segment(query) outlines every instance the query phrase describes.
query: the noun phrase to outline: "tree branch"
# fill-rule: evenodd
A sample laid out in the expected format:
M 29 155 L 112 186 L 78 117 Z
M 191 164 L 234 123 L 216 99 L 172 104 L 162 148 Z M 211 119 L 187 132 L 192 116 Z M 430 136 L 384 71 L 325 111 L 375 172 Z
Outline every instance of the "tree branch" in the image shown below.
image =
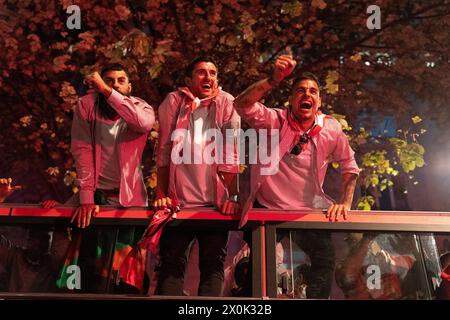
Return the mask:
M 169 2 L 169 7 L 172 14 L 175 19 L 175 24 L 177 31 L 179 35 L 178 40 L 179 41 L 181 42 L 182 49 L 184 52 L 188 52 L 188 48 L 186 44 L 186 36 L 184 32 L 182 30 L 175 2 L 172 0 L 170 1 Z
M 351 52 L 355 48 L 362 45 L 367 41 L 375 37 L 386 30 L 395 26 L 402 23 L 412 20 L 414 20 L 416 16 L 420 15 L 429 11 L 447 5 L 445 4 L 439 3 L 437 4 L 433 4 L 427 7 L 421 9 L 416 12 L 411 16 L 405 18 L 401 18 L 390 22 L 384 25 L 381 29 L 377 30 L 357 41 L 349 44 L 340 49 L 337 49 L 323 56 L 317 61 L 314 62 L 316 63 L 321 61 L 325 61 L 333 57 L 335 57 L 345 52 Z

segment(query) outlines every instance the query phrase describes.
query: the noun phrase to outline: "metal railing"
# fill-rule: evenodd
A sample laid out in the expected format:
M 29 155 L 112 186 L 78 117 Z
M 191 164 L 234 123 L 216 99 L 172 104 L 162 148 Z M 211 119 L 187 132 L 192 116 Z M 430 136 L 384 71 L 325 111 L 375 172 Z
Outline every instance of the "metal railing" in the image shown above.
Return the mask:
M 304 229 L 313 229 L 333 231 L 375 232 L 450 233 L 450 212 L 377 211 L 350 211 L 348 219 L 333 222 L 329 222 L 324 213 L 319 211 L 302 212 L 294 211 L 278 211 L 263 209 L 249 211 L 248 222 L 244 229 L 251 233 L 252 273 L 253 277 L 252 286 L 252 298 L 276 298 L 275 269 L 275 238 L 278 231 Z M 50 209 L 45 209 L 36 205 L 8 204 L 0 204 L 0 226 L 29 225 L 37 224 L 54 226 L 58 225 L 68 226 L 74 207 L 61 206 Z M 211 208 L 203 208 L 194 210 L 182 210 L 177 215 L 177 219 L 167 226 L 174 228 L 215 228 L 233 230 L 238 230 L 239 215 L 231 216 L 225 216 Z M 100 211 L 92 221 L 92 226 L 109 226 L 113 227 L 128 226 L 134 226 L 145 227 L 148 223 L 153 211 L 142 208 L 118 208 L 107 206 L 102 206 Z M 5 297 L 15 297 L 12 293 L 0 294 Z

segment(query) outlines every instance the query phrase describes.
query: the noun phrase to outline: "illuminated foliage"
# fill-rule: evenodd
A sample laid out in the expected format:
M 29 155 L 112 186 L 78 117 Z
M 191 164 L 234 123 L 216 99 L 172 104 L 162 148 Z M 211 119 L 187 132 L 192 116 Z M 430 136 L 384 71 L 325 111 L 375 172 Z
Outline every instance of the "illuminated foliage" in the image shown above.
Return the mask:
M 395 170 L 408 173 L 424 165 L 424 151 L 417 139 L 409 140 L 411 133 L 393 139 L 372 137 L 368 134 L 377 123 L 360 123 L 359 118 L 362 113 L 381 118 L 386 114 L 395 117 L 399 130 L 410 126 L 404 116 L 418 115 L 413 121 L 426 117 L 444 125 L 449 121 L 448 104 L 450 100 L 449 51 L 450 7 L 444 0 L 388 0 L 378 1 L 382 14 L 381 30 L 369 30 L 366 26 L 366 2 L 334 0 L 293 1 L 237 0 L 203 1 L 144 0 L 130 1 L 86 1 L 0 0 L 0 130 L 1 175 L 13 177 L 25 187 L 21 194 L 28 203 L 50 197 L 63 201 L 73 192 L 72 188 L 64 188 L 64 180 L 68 186 L 73 180 L 73 163 L 69 151 L 72 109 L 79 95 L 84 94 L 83 75 L 109 61 L 121 61 L 129 68 L 134 94 L 146 100 L 156 108 L 167 93 L 183 83 L 183 69 L 191 59 L 201 54 L 213 54 L 220 63 L 220 80 L 223 88 L 236 96 L 252 82 L 269 74 L 275 57 L 290 48 L 299 62 L 295 75 L 303 71 L 315 72 L 324 82 L 323 112 L 343 115 L 338 120 L 346 127 L 363 169 L 361 182 L 363 186 L 382 188 L 390 183 L 390 178 Z M 149 188 L 154 186 L 152 149 L 157 140 L 156 130 L 150 136 L 144 159 L 144 170 Z M 65 26 L 68 15 L 65 10 L 72 3 L 81 8 L 81 30 L 70 30 Z M 290 79 L 265 99 L 268 105 L 283 106 L 289 94 Z

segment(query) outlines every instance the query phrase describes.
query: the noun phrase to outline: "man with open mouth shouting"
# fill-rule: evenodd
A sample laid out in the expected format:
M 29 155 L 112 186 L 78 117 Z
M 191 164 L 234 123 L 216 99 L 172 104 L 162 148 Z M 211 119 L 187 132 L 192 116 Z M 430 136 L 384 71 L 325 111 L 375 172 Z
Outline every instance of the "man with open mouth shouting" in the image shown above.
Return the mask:
M 168 94 L 158 109 L 160 124 L 160 137 L 157 162 L 158 172 L 158 183 L 156 199 L 154 205 L 157 210 L 172 206 L 176 203 L 182 208 L 190 208 L 210 206 L 218 208 L 224 214 L 231 215 L 236 213 L 238 208 L 236 196 L 236 176 L 239 170 L 236 148 L 231 148 L 231 153 L 225 146 L 218 146 L 219 140 L 212 141 L 208 138 L 208 132 L 231 132 L 239 128 L 240 120 L 233 108 L 233 97 L 218 86 L 218 66 L 211 57 L 199 57 L 189 64 L 186 69 L 185 80 L 186 86 Z M 163 231 L 160 242 L 161 266 L 156 294 L 165 295 L 182 295 L 185 275 L 190 249 L 195 237 L 199 244 L 199 258 L 200 280 L 198 295 L 205 296 L 221 296 L 223 291 L 224 267 L 228 237 L 228 230 L 186 230 L 180 229 L 172 230 L 168 228 Z M 207 162 L 202 158 L 205 153 L 212 150 L 218 155 L 221 148 L 221 161 Z M 217 144 L 216 148 L 210 148 L 212 143 Z
M 256 129 L 278 129 L 280 137 L 278 158 L 279 164 L 278 171 L 271 175 L 261 175 L 262 164 L 253 165 L 251 173 L 251 186 L 250 197 L 244 205 L 240 226 L 246 223 L 248 210 L 254 205 L 275 210 L 327 210 L 326 216 L 329 221 L 336 221 L 342 216 L 345 220 L 351 205 L 359 169 L 354 158 L 354 153 L 340 125 L 334 118 L 322 114 L 319 110 L 321 105 L 320 86 L 316 77 L 309 73 L 305 73 L 294 79 L 288 109 L 280 109 L 268 108 L 258 101 L 266 94 L 294 71 L 296 62 L 288 53 L 277 58 L 271 77 L 255 83 L 237 97 L 234 104 L 237 112 L 248 125 Z M 310 256 L 312 272 L 308 280 L 306 293 L 308 298 L 328 298 L 334 269 L 334 254 L 330 234 L 311 231 L 300 231 L 295 237 L 296 243 Z M 336 203 L 324 193 L 322 188 L 328 164 L 333 161 L 337 161 L 343 178 L 341 199 Z

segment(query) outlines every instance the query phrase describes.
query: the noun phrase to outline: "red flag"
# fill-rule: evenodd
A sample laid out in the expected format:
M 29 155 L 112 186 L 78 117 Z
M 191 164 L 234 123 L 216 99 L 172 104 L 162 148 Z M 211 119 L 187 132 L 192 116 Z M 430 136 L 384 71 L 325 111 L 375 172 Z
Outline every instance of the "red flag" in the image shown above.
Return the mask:
M 143 293 L 143 287 L 145 271 L 145 259 L 147 250 L 149 250 L 152 254 L 157 255 L 159 251 L 159 240 L 165 225 L 176 218 L 176 213 L 179 209 L 178 205 L 176 204 L 171 207 L 166 209 L 156 211 L 153 215 L 150 222 L 137 246 L 133 248 L 123 262 L 119 271 L 120 278 L 126 283 L 139 289 L 140 292 Z
M 441 273 L 441 283 L 437 291 L 437 299 L 448 300 L 450 300 L 450 263 Z

